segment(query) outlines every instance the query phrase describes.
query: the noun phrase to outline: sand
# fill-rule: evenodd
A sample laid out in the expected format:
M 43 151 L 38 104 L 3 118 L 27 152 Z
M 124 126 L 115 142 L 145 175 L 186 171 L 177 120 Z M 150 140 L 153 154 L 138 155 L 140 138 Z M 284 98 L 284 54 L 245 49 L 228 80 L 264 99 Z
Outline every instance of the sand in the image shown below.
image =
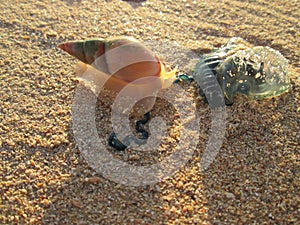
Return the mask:
M 189 1 L 162 1 L 158 0 L 140 1 L 84 1 L 60 0 L 46 1 L 1 1 L 0 30 L 0 103 L 1 107 L 0 142 L 1 156 L 0 171 L 1 175 L 0 224 L 300 224 L 300 169 L 299 165 L 300 137 L 299 127 L 300 99 L 300 63 L 299 2 L 287 0 L 272 1 Z M 110 180 L 89 166 L 79 149 L 72 130 L 72 104 L 78 83 L 75 78 L 74 66 L 78 61 L 63 52 L 56 46 L 63 41 L 99 37 L 104 38 L 128 34 L 142 41 L 153 41 L 174 42 L 198 55 L 208 52 L 226 43 L 231 37 L 240 36 L 254 45 L 267 45 L 281 52 L 290 62 L 289 72 L 293 86 L 290 92 L 277 98 L 256 101 L 238 98 L 233 106 L 225 108 L 228 114 L 225 138 L 221 148 L 212 164 L 203 172 L 199 163 L 209 138 L 210 120 L 209 106 L 197 97 L 197 108 L 199 112 L 200 128 L 197 146 L 192 157 L 175 175 L 156 184 L 134 187 L 130 187 Z M 144 159 L 159 160 L 170 153 L 178 140 L 177 130 L 181 127 L 174 121 L 172 127 L 170 137 L 159 151 L 146 157 L 131 150 L 120 152 L 110 151 L 115 157 L 134 164 L 149 163 Z M 109 101 L 102 101 L 104 111 L 98 114 L 99 126 L 99 136 L 107 137 L 111 131 L 108 116 Z M 158 102 L 152 116 L 162 114 L 167 118 L 171 106 Z M 195 91 L 190 90 L 191 96 L 196 97 Z M 169 66 L 177 66 L 172 60 Z M 180 67 L 181 72 L 186 72 Z

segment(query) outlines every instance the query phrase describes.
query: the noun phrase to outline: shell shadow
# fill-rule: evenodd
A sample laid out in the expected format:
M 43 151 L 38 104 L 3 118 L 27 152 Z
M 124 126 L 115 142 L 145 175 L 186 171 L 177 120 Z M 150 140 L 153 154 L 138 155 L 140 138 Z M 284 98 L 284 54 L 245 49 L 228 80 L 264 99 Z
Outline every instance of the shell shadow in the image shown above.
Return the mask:
M 143 2 L 146 2 L 146 0 L 121 0 L 127 2 L 130 6 L 131 4 L 131 7 L 135 9 L 139 7 L 140 7 Z
M 69 5 L 79 4 L 83 1 L 81 0 L 62 0 L 64 1 Z

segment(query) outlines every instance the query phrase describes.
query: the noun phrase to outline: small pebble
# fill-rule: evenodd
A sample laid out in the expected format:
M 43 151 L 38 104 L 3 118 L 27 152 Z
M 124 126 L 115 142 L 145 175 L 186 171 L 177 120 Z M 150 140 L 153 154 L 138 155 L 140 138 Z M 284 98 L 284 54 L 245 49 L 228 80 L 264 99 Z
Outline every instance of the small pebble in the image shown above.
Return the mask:
M 93 177 L 91 177 L 85 178 L 85 182 L 92 184 L 99 183 L 103 180 L 99 177 L 95 176 Z

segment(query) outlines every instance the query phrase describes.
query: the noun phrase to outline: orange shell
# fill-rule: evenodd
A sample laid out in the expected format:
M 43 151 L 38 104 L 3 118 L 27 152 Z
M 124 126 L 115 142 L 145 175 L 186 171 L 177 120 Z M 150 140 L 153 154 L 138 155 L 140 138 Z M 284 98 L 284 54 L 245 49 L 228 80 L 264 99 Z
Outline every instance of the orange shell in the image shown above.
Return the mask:
M 91 84 L 94 88 L 103 86 L 108 89 L 119 92 L 125 87 L 129 85 L 130 94 L 137 96 L 142 96 L 147 93 L 154 93 L 161 89 L 169 87 L 175 79 L 176 69 L 169 72 L 166 72 L 164 65 L 155 54 L 135 39 L 130 37 L 122 37 L 105 40 L 103 39 L 97 39 L 82 41 L 74 41 L 61 44 L 58 47 L 67 52 L 71 55 L 83 62 L 79 64 L 77 71 L 77 76 L 86 83 Z M 155 97 L 148 98 L 144 98 L 148 101 L 141 100 L 137 105 L 141 107 L 141 113 L 145 113 L 151 110 L 152 107 L 155 102 Z M 160 81 L 159 84 L 155 81 L 155 77 Z M 99 92 L 94 90 L 95 93 Z

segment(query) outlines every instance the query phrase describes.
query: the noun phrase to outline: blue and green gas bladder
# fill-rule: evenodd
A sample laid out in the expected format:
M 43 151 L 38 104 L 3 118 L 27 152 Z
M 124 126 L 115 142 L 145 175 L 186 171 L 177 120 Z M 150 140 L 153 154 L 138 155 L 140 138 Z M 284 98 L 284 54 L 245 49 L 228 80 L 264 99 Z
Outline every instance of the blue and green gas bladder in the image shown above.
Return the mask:
M 236 42 L 238 42 L 241 38 L 233 38 L 228 43 L 228 44 L 213 52 L 205 55 L 201 59 L 199 63 L 207 65 L 215 76 L 223 92 L 226 104 L 230 105 L 234 103 L 234 99 L 237 94 L 243 94 L 253 99 L 268 98 L 278 96 L 290 90 L 291 86 L 288 74 L 288 60 L 282 56 L 280 52 L 268 47 L 258 46 L 234 51 L 237 46 Z M 205 76 L 205 74 L 193 73 L 199 76 Z

